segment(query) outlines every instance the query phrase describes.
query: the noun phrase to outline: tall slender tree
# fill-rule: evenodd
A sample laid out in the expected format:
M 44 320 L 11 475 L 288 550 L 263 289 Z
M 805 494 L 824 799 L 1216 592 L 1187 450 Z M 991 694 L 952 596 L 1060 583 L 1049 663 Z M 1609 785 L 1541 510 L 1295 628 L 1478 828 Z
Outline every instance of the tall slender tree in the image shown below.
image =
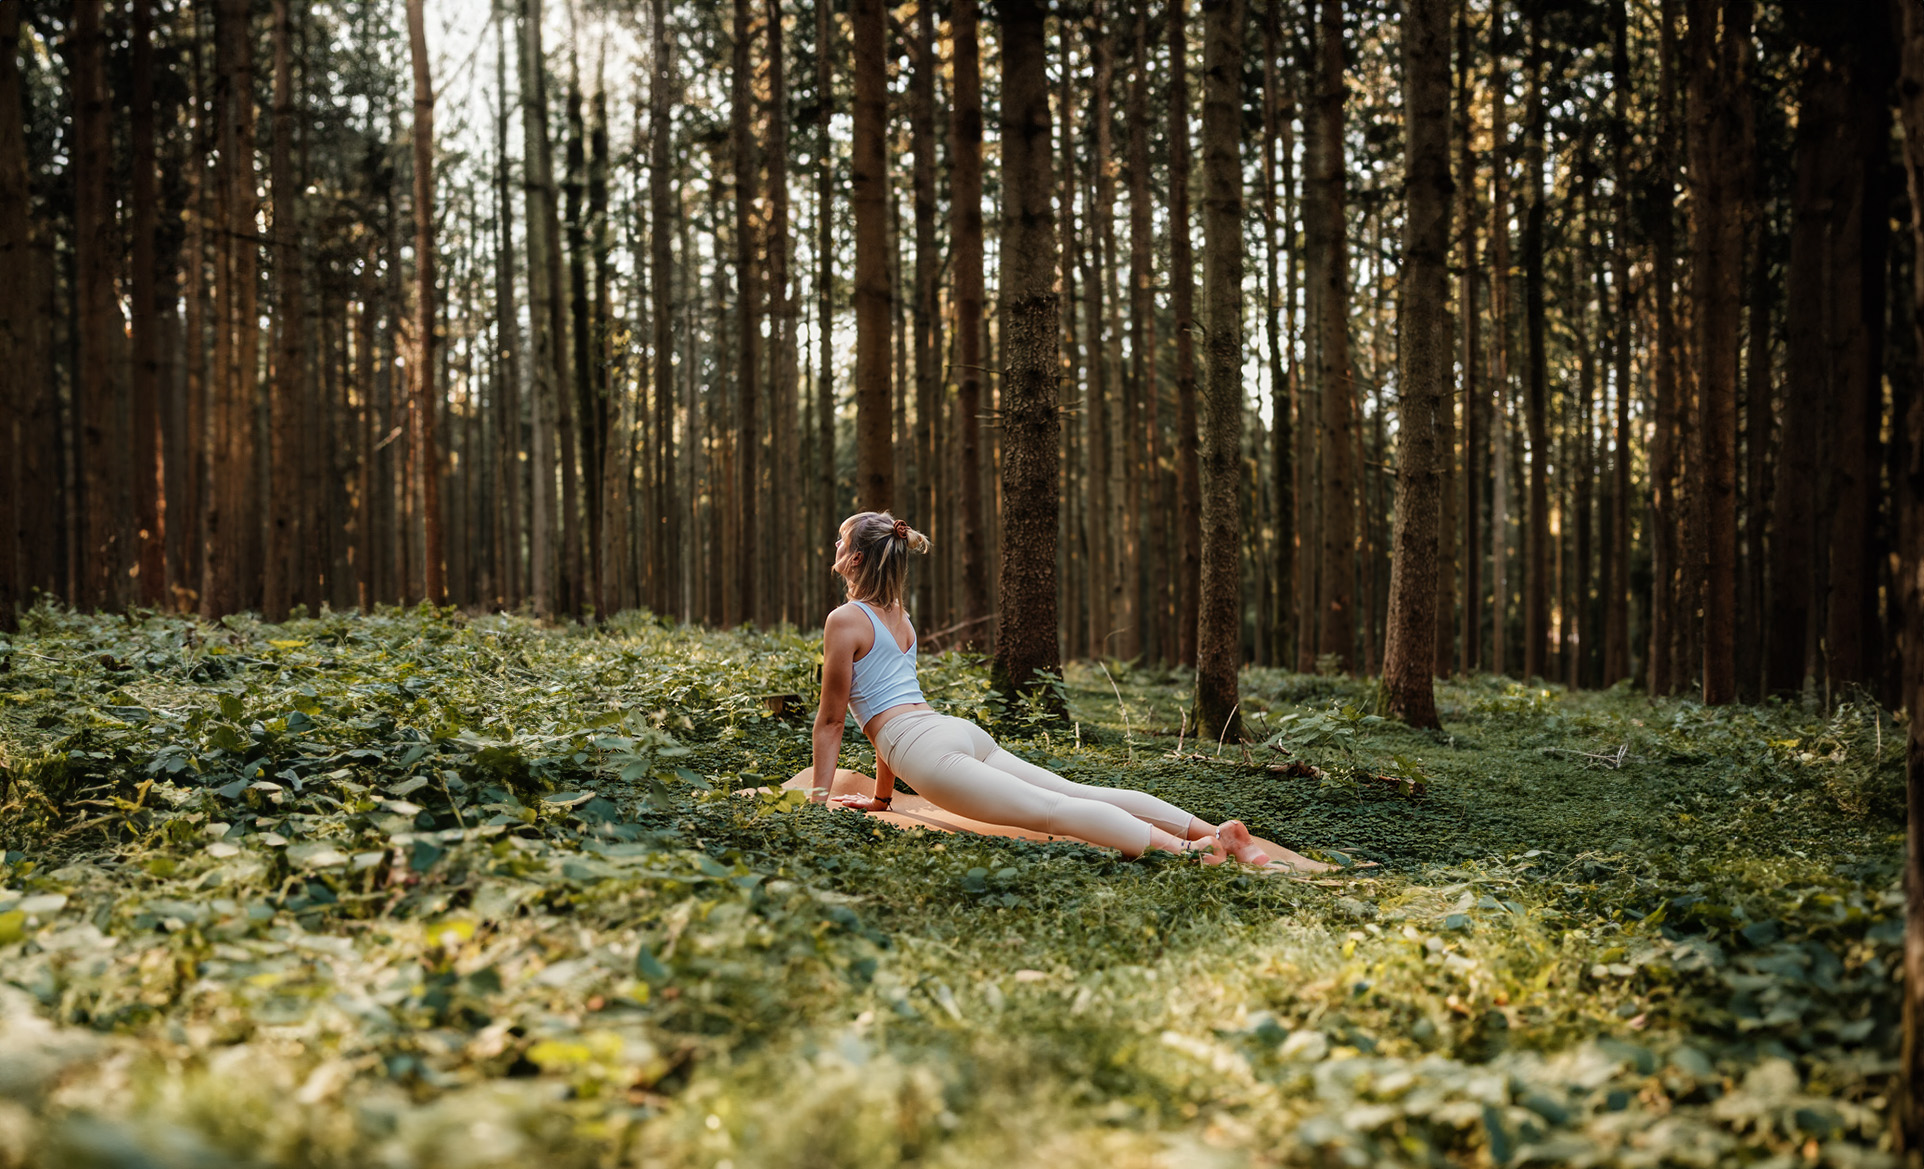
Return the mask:
M 1550 538 L 1548 472 L 1551 456 L 1548 428 L 1547 310 L 1545 296 L 1545 199 L 1543 177 L 1546 150 L 1545 55 L 1543 44 L 1541 2 L 1527 5 L 1527 36 L 1522 261 L 1524 269 L 1526 360 L 1526 419 L 1529 449 L 1529 468 L 1525 541 L 1524 677 L 1535 678 L 1546 675 L 1550 642 Z
M 734 188 L 738 348 L 736 418 L 737 509 L 736 586 L 739 608 L 726 621 L 763 619 L 757 578 L 763 562 L 758 533 L 761 430 L 761 267 L 764 262 L 755 215 L 759 159 L 752 129 L 753 102 L 751 0 L 735 0 L 731 111 Z
M 911 357 L 915 399 L 914 450 L 915 461 L 913 514 L 919 524 L 937 529 L 937 462 L 936 453 L 938 357 L 936 352 L 938 257 L 936 241 L 936 187 L 935 86 L 937 69 L 934 10 L 932 4 L 920 4 L 912 32 L 913 70 L 909 85 L 909 116 L 912 159 L 911 172 L 914 248 Z M 935 572 L 915 573 L 915 612 L 933 619 Z
M 73 392 L 80 423 L 79 464 L 83 513 L 81 604 L 88 607 L 112 607 L 121 600 L 122 568 L 120 474 L 126 461 L 117 454 L 121 398 L 114 372 L 113 344 L 121 332 L 115 285 L 119 236 L 110 190 L 113 180 L 111 117 L 105 69 L 104 5 L 88 0 L 76 0 L 73 11 L 71 87 L 73 99 L 73 257 L 75 365 Z
M 1345 102 L 1343 0 L 1319 0 L 1315 31 L 1315 104 L 1308 130 L 1307 188 L 1304 207 L 1307 281 L 1312 287 L 1314 354 L 1317 379 L 1322 544 L 1315 653 L 1332 657 L 1347 671 L 1357 669 L 1354 600 L 1355 542 L 1354 491 L 1354 388 L 1349 349 L 1349 279 L 1345 220 L 1344 119 Z
M 1391 710 L 1416 727 L 1438 726 L 1432 680 L 1435 659 L 1439 512 L 1443 485 L 1437 464 L 1448 456 L 1441 441 L 1450 397 L 1450 331 L 1447 311 L 1450 192 L 1449 94 L 1450 90 L 1449 0 L 1407 0 L 1402 27 L 1403 87 L 1405 102 L 1406 209 L 1398 323 L 1399 405 L 1394 541 L 1383 679 Z
M 891 439 L 889 326 L 892 298 L 887 238 L 888 192 L 886 153 L 887 115 L 887 69 L 884 51 L 886 28 L 882 0 L 850 0 L 850 16 L 853 53 L 854 114 L 851 195 L 856 241 L 854 308 L 856 320 L 855 388 L 857 417 L 858 506 L 865 510 L 886 511 L 895 505 L 894 460 Z
M 1238 488 L 1241 466 L 1243 395 L 1241 373 L 1243 350 L 1242 291 L 1244 264 L 1241 134 L 1243 46 L 1247 22 L 1244 0 L 1204 0 L 1203 194 L 1206 380 L 1202 404 L 1202 567 L 1198 633 L 1196 711 L 1199 733 L 1218 739 L 1242 737 L 1237 680 L 1241 657 L 1241 519 Z
M 11 376 L 0 380 L 0 490 L 0 632 L 11 632 L 18 627 L 18 611 L 26 590 L 29 556 L 22 536 L 27 508 L 22 470 L 30 446 L 29 415 L 31 390 L 24 379 Z M 24 5 L 0 5 L 0 206 L 23 208 L 29 207 L 28 165 L 24 126 L 23 79 L 18 57 L 24 46 L 19 31 Z M 0 269 L 16 275 L 0 282 L 0 370 L 34 370 L 31 282 L 20 275 L 32 270 L 31 216 L 24 214 L 0 215 Z
M 1736 517 L 1737 365 L 1744 226 L 1741 187 L 1745 166 L 1740 153 L 1745 90 L 1743 41 L 1750 37 L 1750 0 L 1691 0 L 1689 19 L 1689 74 L 1688 87 L 1693 293 L 1699 410 L 1696 427 L 1700 448 L 1695 499 L 1701 515 L 1705 560 L 1702 699 L 1709 706 L 1736 700 L 1735 638 L 1737 547 Z
M 1617 0 L 1612 9 L 1612 122 L 1613 180 L 1611 244 L 1611 263 L 1615 297 L 1613 384 L 1616 423 L 1613 444 L 1610 549 L 1606 571 L 1603 683 L 1610 686 L 1630 676 L 1629 599 L 1631 443 L 1631 336 L 1636 304 L 1630 281 L 1630 254 L 1628 236 L 1631 225 L 1630 80 L 1628 46 L 1628 0 Z
M 1463 568 L 1463 600 L 1461 612 L 1461 665 L 1467 675 L 1480 668 L 1482 572 L 1481 529 L 1483 424 L 1480 338 L 1480 277 L 1477 233 L 1478 211 L 1478 167 L 1475 140 L 1473 43 L 1468 0 L 1460 0 L 1456 26 L 1458 170 L 1457 184 L 1460 267 L 1458 302 L 1462 328 L 1462 472 L 1461 541 Z M 1439 611 L 1437 666 L 1440 675 L 1449 664 L 1450 632 L 1443 627 L 1453 614 Z
M 1176 432 L 1178 565 L 1177 653 L 1180 664 L 1196 665 L 1201 563 L 1201 499 L 1198 445 L 1193 301 L 1194 281 L 1189 190 L 1190 144 L 1190 112 L 1185 0 L 1171 0 L 1169 11 L 1170 126 L 1169 130 L 1171 286 L 1171 313 L 1175 344 Z
M 1901 617 L 1904 652 L 1902 698 L 1910 717 L 1907 743 L 1906 912 L 1900 1089 L 1895 1107 L 1900 1150 L 1924 1148 L 1924 718 L 1919 717 L 1924 708 L 1924 395 L 1912 390 L 1907 413 L 1896 420 L 1896 438 L 1904 455 L 1898 465 L 1899 568 L 1895 600 Z M 1900 6 L 1902 80 L 1898 90 L 1904 134 L 1905 173 L 1911 211 L 1915 256 L 1924 256 L 1924 11 L 1908 4 Z M 1914 330 L 1919 352 L 1924 352 L 1924 265 L 1912 263 Z
M 277 342 L 269 386 L 270 458 L 269 522 L 263 588 L 263 614 L 272 621 L 285 619 L 302 569 L 297 557 L 301 534 L 299 472 L 304 446 L 313 440 L 302 424 L 305 393 L 303 251 L 299 225 L 300 180 L 294 173 L 293 11 L 289 0 L 275 0 L 273 42 L 274 95 L 270 165 L 273 274 L 276 299 L 273 324 Z
M 1017 694 L 1037 684 L 1037 673 L 1060 669 L 1057 635 L 1056 545 L 1059 508 L 1058 303 L 1054 287 L 1057 262 L 1051 123 L 1045 65 L 1044 12 L 1039 0 L 1006 0 L 1001 11 L 1002 90 L 1001 157 L 1005 212 L 1001 244 L 1002 458 L 1003 513 L 1001 531 L 998 631 L 992 677 L 1003 694 Z
M 654 561 L 657 567 L 653 604 L 658 613 L 681 615 L 687 603 L 677 562 L 683 560 L 682 537 L 683 513 L 694 501 L 678 492 L 674 471 L 676 394 L 673 355 L 673 328 L 676 280 L 672 245 L 677 227 L 671 180 L 673 76 L 666 0 L 652 0 L 653 68 L 650 90 L 650 226 L 653 352 L 653 386 L 655 409 L 654 475 L 661 514 L 653 526 Z
M 956 0 L 951 18 L 953 76 L 950 204 L 952 213 L 951 258 L 954 274 L 955 353 L 960 491 L 960 548 L 962 564 L 961 622 L 965 622 L 964 643 L 978 643 L 982 624 L 989 612 L 980 444 L 984 354 L 984 307 L 982 185 L 982 112 L 977 0 Z
M 536 615 L 553 617 L 561 600 L 556 536 L 557 404 L 564 392 L 559 374 L 564 364 L 561 347 L 565 334 L 554 327 L 560 305 L 553 226 L 555 214 L 547 120 L 545 68 L 542 46 L 542 0 L 521 0 L 520 74 L 524 139 L 523 164 L 527 230 L 530 331 L 533 342 L 530 463 L 531 489 L 530 556 L 530 591 Z
M 766 126 L 768 207 L 767 244 L 769 289 L 768 314 L 772 326 L 769 361 L 771 432 L 769 483 L 772 557 L 764 558 L 772 580 L 764 591 L 763 620 L 788 622 L 801 620 L 800 575 L 794 570 L 801 556 L 799 494 L 792 489 L 799 467 L 798 368 L 795 303 L 790 285 L 790 197 L 787 167 L 789 120 L 784 24 L 781 0 L 767 0 L 764 16 L 769 95 Z
M 137 587 L 141 605 L 159 607 L 167 597 L 166 466 L 163 456 L 161 418 L 161 299 L 164 294 L 157 270 L 158 195 L 156 170 L 153 17 L 152 0 L 134 0 L 132 11 L 131 177 L 132 227 L 130 255 L 131 372 L 134 443 L 132 464 L 137 550 Z

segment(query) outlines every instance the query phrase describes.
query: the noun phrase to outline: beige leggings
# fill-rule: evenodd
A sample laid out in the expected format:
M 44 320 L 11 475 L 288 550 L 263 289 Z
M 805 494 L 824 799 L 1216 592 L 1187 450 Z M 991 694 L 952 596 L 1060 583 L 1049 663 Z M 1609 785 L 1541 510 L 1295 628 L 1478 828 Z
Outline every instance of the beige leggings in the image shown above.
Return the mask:
M 875 739 L 878 756 L 918 794 L 948 811 L 977 820 L 1078 838 L 1137 856 L 1150 848 L 1152 824 L 1182 839 L 1188 837 L 1192 814 L 1144 792 L 1077 784 L 1001 749 L 987 732 L 969 721 L 928 711 L 912 711 L 892 718 Z

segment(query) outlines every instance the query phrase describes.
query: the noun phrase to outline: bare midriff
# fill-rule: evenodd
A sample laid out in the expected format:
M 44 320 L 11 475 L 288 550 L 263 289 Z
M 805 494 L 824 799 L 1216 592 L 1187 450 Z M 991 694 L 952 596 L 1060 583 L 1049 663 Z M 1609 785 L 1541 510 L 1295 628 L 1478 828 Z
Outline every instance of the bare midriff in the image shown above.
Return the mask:
M 885 725 L 903 713 L 911 711 L 929 711 L 933 709 L 927 702 L 915 702 L 898 704 L 876 714 L 862 727 L 864 735 L 873 741 Z

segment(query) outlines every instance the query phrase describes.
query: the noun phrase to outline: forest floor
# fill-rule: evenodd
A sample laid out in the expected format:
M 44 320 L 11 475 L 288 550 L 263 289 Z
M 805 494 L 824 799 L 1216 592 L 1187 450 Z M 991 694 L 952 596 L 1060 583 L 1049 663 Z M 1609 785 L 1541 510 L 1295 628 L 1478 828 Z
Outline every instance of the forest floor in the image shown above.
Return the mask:
M 1068 727 L 995 699 L 981 661 L 945 654 L 922 667 L 932 702 L 995 725 L 1013 748 L 1080 781 L 1136 786 L 1328 860 L 1377 862 L 1306 880 L 1058 844 L 895 831 L 855 814 L 737 790 L 781 781 L 806 763 L 818 641 L 792 633 L 704 633 L 625 616 L 594 631 L 417 612 L 260 623 L 78 617 L 41 609 L 0 653 L 0 1166 L 949 1166 L 1526 1165 L 1892 1164 L 1884 1108 L 1898 1047 L 1903 728 L 1870 705 L 1721 708 L 1480 678 L 1440 687 L 1440 735 L 1373 718 L 1367 683 L 1253 669 L 1243 681 L 1250 747 L 1180 740 L 1184 677 L 1111 664 L 1067 671 Z M 866 743 L 852 734 L 844 762 L 867 771 Z

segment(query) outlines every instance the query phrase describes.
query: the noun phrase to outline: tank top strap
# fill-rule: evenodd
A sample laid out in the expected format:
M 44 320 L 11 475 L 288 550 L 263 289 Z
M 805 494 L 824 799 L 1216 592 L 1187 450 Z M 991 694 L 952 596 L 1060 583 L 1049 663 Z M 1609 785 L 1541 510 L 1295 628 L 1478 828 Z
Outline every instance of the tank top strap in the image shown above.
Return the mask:
M 869 617 L 878 637 L 887 639 L 890 646 L 895 647 L 894 636 L 872 607 L 861 601 L 857 600 L 852 603 L 860 607 Z

